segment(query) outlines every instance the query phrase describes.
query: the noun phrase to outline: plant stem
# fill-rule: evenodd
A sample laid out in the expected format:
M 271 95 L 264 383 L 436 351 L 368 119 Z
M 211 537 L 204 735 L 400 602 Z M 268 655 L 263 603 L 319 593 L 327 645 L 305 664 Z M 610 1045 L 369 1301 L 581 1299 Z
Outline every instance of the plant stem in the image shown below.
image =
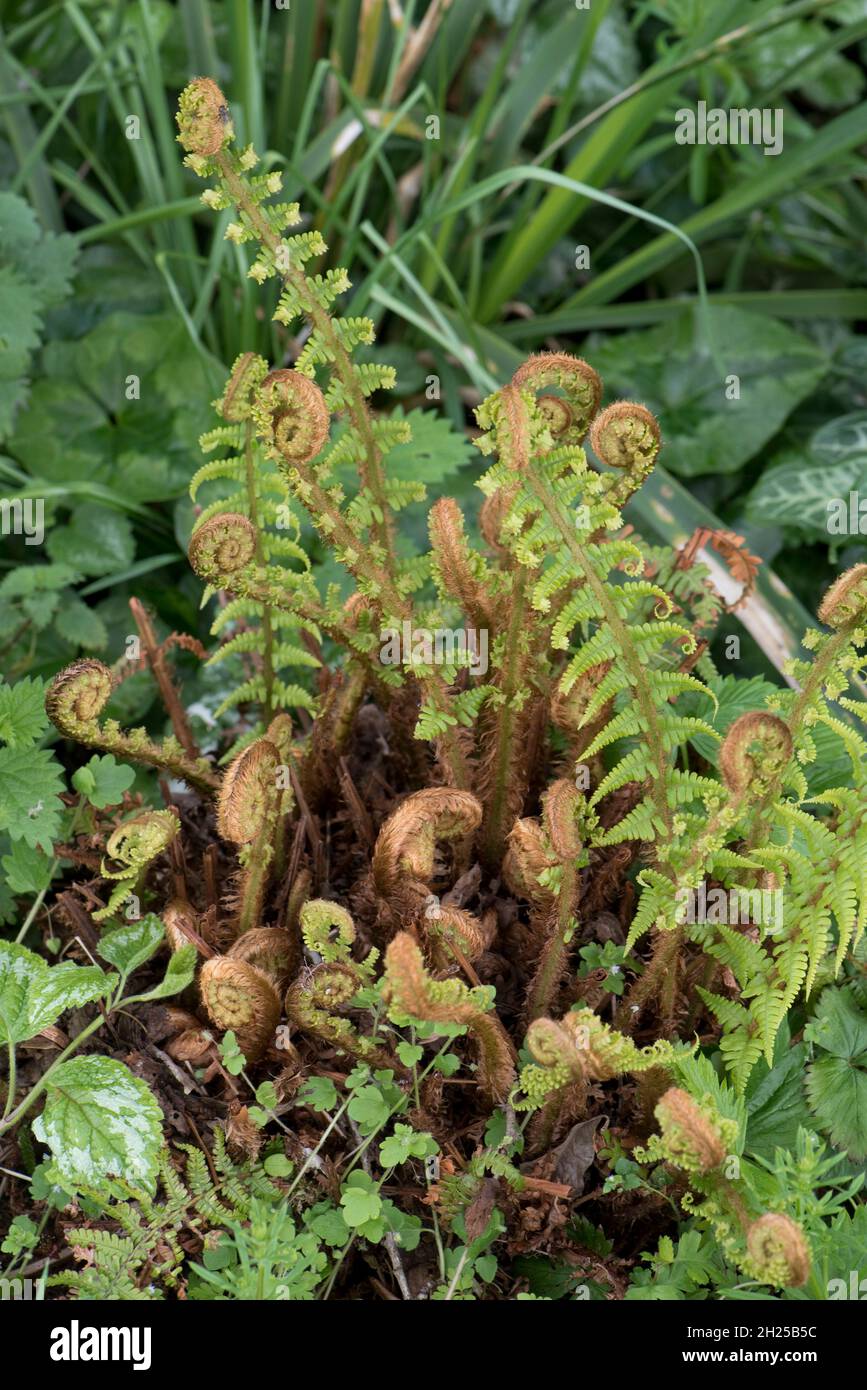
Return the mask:
M 565 862 L 562 866 L 562 877 L 557 907 L 557 918 L 543 948 L 539 966 L 530 989 L 528 1017 L 532 1021 L 547 1014 L 558 989 L 563 972 L 569 940 L 575 929 L 573 910 L 578 881 L 578 871 L 574 862 Z
M 157 640 L 153 626 L 144 606 L 136 597 L 129 599 L 129 606 L 147 656 L 148 663 L 158 687 L 176 737 L 190 759 L 197 760 L 201 755 L 192 733 L 183 704 L 173 684 L 163 649 Z
M 256 533 L 255 550 L 257 566 L 265 568 L 264 549 L 258 519 L 258 506 L 254 450 L 254 428 L 252 420 L 248 419 L 245 425 L 244 453 L 249 516 Z M 264 647 L 262 658 L 262 671 L 265 689 L 265 694 L 262 704 L 262 718 L 267 727 L 273 716 L 273 692 L 274 680 L 273 657 L 273 632 L 270 608 L 263 604 L 262 617 L 262 627 Z
M 362 482 L 370 491 L 382 519 L 373 521 L 373 529 L 387 557 L 389 572 L 395 574 L 397 567 L 391 509 L 387 500 L 382 455 L 374 437 L 371 419 L 357 373 L 329 314 L 318 302 L 310 291 L 303 271 L 292 268 L 283 272 L 283 281 L 293 289 L 308 319 L 327 345 L 336 372 L 345 390 L 350 418 L 364 449 L 365 459 L 359 462 Z M 243 208 L 262 245 L 276 258 L 281 242 L 256 203 L 249 196 L 245 182 L 237 170 L 234 158 L 223 149 L 214 157 L 228 190 L 239 208 Z
M 16 1058 L 15 1045 L 10 1039 L 7 1044 L 8 1054 L 8 1064 L 7 1095 L 2 1118 L 6 1119 L 13 1105 L 16 1086 Z
M 12 1129 L 23 1117 L 46 1088 L 54 1071 L 77 1050 L 85 1040 L 99 1029 L 105 1023 L 105 1016 L 101 1013 L 78 1034 L 58 1056 L 36 1083 L 28 1095 L 14 1111 L 0 1121 L 0 1134 Z

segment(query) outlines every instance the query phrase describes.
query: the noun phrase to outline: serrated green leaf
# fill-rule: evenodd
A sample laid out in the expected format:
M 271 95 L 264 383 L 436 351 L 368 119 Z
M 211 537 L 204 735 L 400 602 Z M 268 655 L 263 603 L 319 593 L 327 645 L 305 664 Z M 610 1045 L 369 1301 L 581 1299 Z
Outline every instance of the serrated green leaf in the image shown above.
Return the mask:
M 82 648 L 87 651 L 100 651 L 105 649 L 108 639 L 108 634 L 104 623 L 97 613 L 75 594 L 68 594 L 61 598 L 54 621 L 55 629 L 65 642 L 74 648 Z
M 814 1018 L 805 1028 L 805 1038 L 822 1050 L 808 1070 L 806 1085 L 810 1106 L 822 1129 L 828 1133 L 835 1145 L 847 1151 L 854 1160 L 867 1156 L 867 1014 L 861 1010 L 849 990 L 831 987 L 823 992 Z
M 98 949 L 100 955 L 124 975 L 130 974 L 153 956 L 164 939 L 165 933 L 163 924 L 159 917 L 151 913 L 137 921 L 111 931 L 102 936 Z
M 30 846 L 40 845 L 49 850 L 59 830 L 62 805 L 59 796 L 63 783 L 61 767 L 50 750 L 43 749 L 0 747 L 0 830 L 6 830 L 13 840 L 23 839 Z
M 28 1040 L 53 1023 L 67 1010 L 109 995 L 116 981 L 116 976 L 107 974 L 95 966 L 80 967 L 69 961 L 50 967 L 36 954 L 15 943 L 0 942 L 0 1043 L 20 1043 Z
M 12 685 L 0 684 L 0 740 L 13 747 L 30 746 L 39 739 L 48 727 L 48 722 L 44 707 L 45 682 L 38 678 L 26 677 Z
M 47 1088 L 47 1099 L 42 1115 L 33 1123 L 33 1133 L 51 1149 L 56 1167 L 63 1180 L 97 1186 L 102 1177 L 113 1175 L 144 1186 L 149 1192 L 155 1189 L 162 1138 L 162 1111 L 148 1087 L 117 1060 L 99 1056 L 86 1056 L 65 1061 L 54 1070 Z
M 51 882 L 54 859 L 39 848 L 29 846 L 22 840 L 17 840 L 12 845 L 10 853 L 0 860 L 9 889 L 16 894 L 38 895 Z

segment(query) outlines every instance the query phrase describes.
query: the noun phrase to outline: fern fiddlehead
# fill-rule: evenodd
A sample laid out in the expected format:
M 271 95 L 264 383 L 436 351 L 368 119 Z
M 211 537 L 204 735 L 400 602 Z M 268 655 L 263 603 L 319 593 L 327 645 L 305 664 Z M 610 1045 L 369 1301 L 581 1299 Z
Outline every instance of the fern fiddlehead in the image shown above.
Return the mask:
M 144 812 L 118 827 L 109 837 L 106 843 L 106 855 L 102 863 L 101 872 L 103 877 L 116 882 L 106 906 L 92 914 L 95 921 L 102 921 L 111 916 L 122 902 L 132 893 L 152 862 L 167 849 L 180 829 L 177 812 L 170 810 Z
M 472 793 L 448 787 L 435 787 L 413 793 L 402 802 L 381 827 L 374 849 L 372 861 L 372 881 L 376 893 L 389 913 L 396 916 L 418 914 L 427 898 L 434 873 L 437 842 L 465 841 L 479 826 L 482 816 L 482 805 Z
M 225 772 L 218 799 L 217 824 L 221 836 L 239 846 L 239 857 L 242 867 L 240 890 L 238 894 L 238 935 L 260 926 L 264 898 L 272 869 L 280 800 L 277 778 L 281 764 L 279 750 L 268 740 L 261 738 L 238 754 Z
M 365 396 L 377 386 L 394 382 L 393 372 L 360 374 L 350 358 L 355 343 L 372 340 L 373 326 L 368 320 L 334 320 L 329 311 L 336 297 L 350 285 L 345 270 L 329 271 L 325 276 L 309 277 L 304 268 L 306 261 L 327 249 L 318 232 L 285 238 L 284 229 L 298 222 L 298 205 L 267 205 L 264 199 L 280 190 L 279 172 L 250 180 L 247 176 L 259 161 L 251 146 L 239 154 L 230 149 L 233 138 L 232 122 L 225 118 L 220 139 L 212 112 L 216 103 L 226 113 L 225 99 L 210 79 L 196 79 L 181 95 L 178 114 L 179 140 L 188 153 L 187 163 L 204 178 L 215 173 L 220 182 L 208 200 L 211 206 L 235 205 L 240 221 L 230 229 L 236 241 L 257 240 L 262 249 L 250 272 L 260 282 L 275 274 L 283 280 L 283 292 L 275 316 L 286 325 L 302 313 L 308 320 L 312 331 L 300 363 L 307 375 L 322 361 L 333 375 L 330 390 L 332 407 L 346 409 L 350 422 L 350 445 L 357 459 L 363 486 L 373 501 L 373 532 L 380 557 L 394 559 L 392 522 L 384 476 L 382 437 L 368 411 Z
M 388 946 L 385 957 L 386 997 L 392 1009 L 411 1018 L 434 1023 L 448 1023 L 466 1027 L 476 1045 L 479 1084 L 494 1101 L 504 1100 L 515 1080 L 514 1048 L 496 1014 L 489 1012 L 492 1002 L 492 990 L 487 987 L 469 988 L 456 978 L 436 982 L 426 971 L 421 951 L 409 933 L 401 931 Z
M 248 961 L 222 956 L 205 961 L 200 973 L 199 984 L 202 1001 L 209 1016 L 219 1029 L 234 1031 L 241 1050 L 248 1061 L 256 1061 L 262 1056 L 273 1037 L 280 1015 L 280 998 L 270 977 Z
M 161 769 L 203 792 L 212 792 L 219 781 L 205 758 L 191 759 L 173 735 L 160 742 L 152 741 L 142 727 L 126 731 L 114 720 L 101 721 L 99 717 L 110 699 L 115 684 L 110 669 L 96 659 L 82 659 L 71 664 L 54 677 L 46 691 L 45 706 L 49 719 L 64 736 L 89 746 Z

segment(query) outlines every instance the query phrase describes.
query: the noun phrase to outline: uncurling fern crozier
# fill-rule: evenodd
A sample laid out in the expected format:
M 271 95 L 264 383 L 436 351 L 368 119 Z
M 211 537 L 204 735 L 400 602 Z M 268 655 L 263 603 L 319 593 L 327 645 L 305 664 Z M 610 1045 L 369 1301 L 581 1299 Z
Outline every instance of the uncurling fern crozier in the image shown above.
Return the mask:
M 786 1013 L 849 960 L 867 921 L 867 766 L 862 687 L 867 629 L 867 566 L 856 566 L 832 585 L 785 688 L 725 727 L 707 643 L 715 607 L 704 571 L 647 544 L 624 523 L 623 508 L 652 472 L 662 444 L 659 424 L 643 405 L 620 401 L 602 408 L 603 384 L 590 365 L 561 351 L 533 356 L 477 409 L 481 504 L 477 534 L 454 498 L 440 497 L 429 511 L 430 553 L 414 556 L 397 532 L 400 509 L 425 495 L 418 482 L 392 474 L 389 453 L 409 436 L 406 422 L 371 409 L 370 399 L 394 383 L 391 369 L 352 357 L 374 334 L 370 320 L 337 314 L 347 272 L 311 269 L 327 249 L 317 231 L 298 231 L 299 207 L 279 201 L 280 174 L 260 172 L 253 148 L 236 150 L 227 102 L 211 79 L 196 79 L 181 96 L 178 125 L 188 167 L 210 183 L 202 198 L 210 209 L 235 209 L 226 235 L 251 253 L 249 276 L 279 282 L 278 324 L 305 322 L 295 362 L 272 365 L 249 352 L 237 359 L 216 407 L 223 423 L 202 444 L 214 454 L 192 480 L 219 493 L 196 518 L 188 554 L 209 595 L 226 594 L 213 630 L 224 642 L 212 659 L 241 661 L 245 676 L 223 704 L 235 713 L 221 765 L 100 718 L 113 677 L 98 661 L 76 662 L 51 683 L 46 709 L 65 737 L 157 767 L 213 806 L 216 835 L 194 873 L 205 818 L 127 821 L 109 844 L 103 877 L 114 886 L 101 919 L 119 908 L 122 890 L 164 897 L 168 944 L 199 949 L 199 1023 L 184 1010 L 184 1036 L 206 1049 L 209 1026 L 233 1031 L 251 1065 L 325 1066 L 329 1075 L 359 1062 L 411 1085 L 406 1054 L 448 1038 L 470 1067 L 482 1104 L 530 1111 L 530 1150 L 541 1152 L 623 1085 L 647 1135 L 656 1109 L 670 1142 L 661 1157 L 706 1183 L 703 1154 L 716 1170 L 727 1134 L 672 1083 L 698 1035 L 720 1054 L 738 1091 L 762 1054 L 770 1061 Z M 800 1281 L 805 1260 L 778 1212 L 743 1227 L 742 1267 Z M 479 672 L 463 652 L 404 642 L 395 665 L 381 659 L 382 633 L 446 620 L 489 634 L 490 669 Z M 305 514 L 346 579 L 323 592 L 298 537 Z M 839 786 L 814 790 L 818 733 L 837 739 L 852 767 Z M 578 949 L 619 950 L 622 998 L 602 983 L 592 996 Z M 465 1078 L 415 1102 L 440 1116 L 467 1094 Z M 737 914 L 692 911 L 712 894 L 738 906 Z M 343 655 L 327 670 L 326 637 Z M 171 843 L 171 876 L 159 859 Z

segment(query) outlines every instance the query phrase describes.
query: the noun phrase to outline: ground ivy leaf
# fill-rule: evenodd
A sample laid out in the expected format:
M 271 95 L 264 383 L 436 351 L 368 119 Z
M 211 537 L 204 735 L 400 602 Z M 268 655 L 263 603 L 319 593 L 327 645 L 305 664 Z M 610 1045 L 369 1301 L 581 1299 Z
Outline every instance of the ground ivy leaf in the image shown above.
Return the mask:
M 351 1227 L 358 1227 L 363 1226 L 369 1221 L 375 1221 L 380 1215 L 382 1208 L 382 1200 L 375 1191 L 369 1191 L 357 1186 L 347 1186 L 344 1190 L 340 1199 L 346 1224 Z
M 315 1076 L 306 1080 L 298 1095 L 298 1102 L 316 1110 L 327 1112 L 333 1109 L 337 1103 L 337 1090 L 331 1078 Z
M 109 806 L 119 804 L 123 798 L 123 794 L 132 784 L 135 778 L 134 770 L 125 764 L 118 764 L 111 753 L 101 756 L 96 754 L 81 768 L 74 773 L 72 779 L 73 786 L 97 809 L 103 809 Z
M 103 1176 L 115 1175 L 154 1191 L 162 1142 L 162 1112 L 149 1087 L 118 1061 L 98 1055 L 67 1060 L 56 1068 L 48 1085 L 45 1109 L 33 1126 L 34 1135 L 51 1149 L 58 1172 L 65 1180 L 96 1185 Z

